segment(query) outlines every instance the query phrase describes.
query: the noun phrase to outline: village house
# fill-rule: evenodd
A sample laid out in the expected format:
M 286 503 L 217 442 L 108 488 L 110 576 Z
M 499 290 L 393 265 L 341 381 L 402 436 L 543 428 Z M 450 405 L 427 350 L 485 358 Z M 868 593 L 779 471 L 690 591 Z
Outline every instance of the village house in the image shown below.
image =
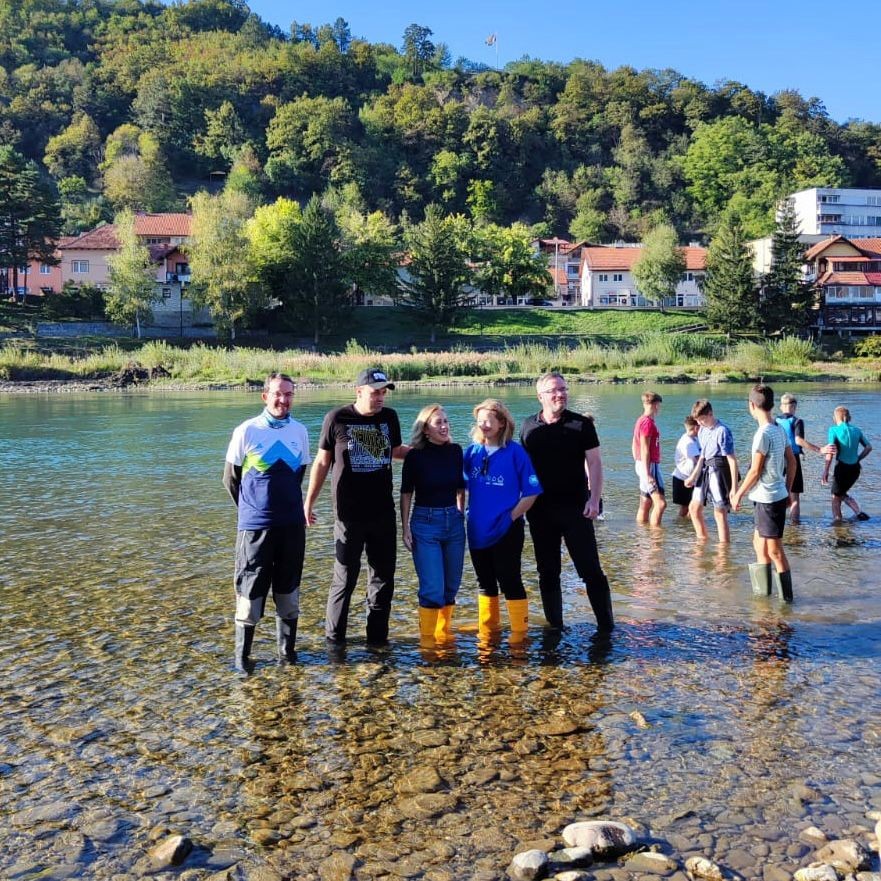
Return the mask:
M 840 332 L 876 332 L 881 330 L 881 238 L 848 238 L 839 234 L 812 245 L 805 253 L 806 279 L 817 285 L 820 301 L 816 327 L 820 331 L 828 330 Z

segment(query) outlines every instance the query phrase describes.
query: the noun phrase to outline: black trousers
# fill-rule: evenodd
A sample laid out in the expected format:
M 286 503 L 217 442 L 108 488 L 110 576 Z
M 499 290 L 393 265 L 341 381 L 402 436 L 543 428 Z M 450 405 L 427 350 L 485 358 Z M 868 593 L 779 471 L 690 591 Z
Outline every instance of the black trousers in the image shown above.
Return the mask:
M 325 630 L 326 638 L 341 643 L 346 637 L 350 603 L 360 572 L 362 554 L 366 552 L 368 568 L 367 601 L 367 643 L 380 645 L 387 642 L 396 563 L 397 537 L 395 513 L 391 511 L 364 521 L 334 521 L 335 557 L 332 582 L 327 600 Z
M 523 582 L 521 561 L 525 535 L 524 523 L 522 517 L 512 524 L 508 531 L 500 540 L 490 547 L 470 550 L 470 555 L 478 582 L 480 595 L 488 596 L 498 596 L 500 591 L 509 600 L 527 599 Z
M 600 630 L 612 630 L 614 622 L 609 584 L 600 562 L 592 520 L 583 517 L 583 505 L 539 503 L 545 500 L 539 500 L 527 514 L 536 559 L 541 597 L 546 620 L 553 627 L 563 627 L 561 579 L 561 548 L 564 541 L 580 578 L 585 584 L 587 594 Z

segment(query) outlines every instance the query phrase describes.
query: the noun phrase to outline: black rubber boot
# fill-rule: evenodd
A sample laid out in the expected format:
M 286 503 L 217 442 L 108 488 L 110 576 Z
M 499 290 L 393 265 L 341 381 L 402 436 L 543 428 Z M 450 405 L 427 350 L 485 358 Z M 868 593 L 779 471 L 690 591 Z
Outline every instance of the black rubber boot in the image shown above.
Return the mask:
M 283 662 L 292 662 L 296 660 L 296 649 L 295 651 L 298 621 L 298 618 L 288 619 L 276 618 L 276 624 L 278 655 L 279 660 Z
M 541 598 L 544 616 L 549 627 L 560 630 L 564 629 L 563 614 L 563 605 L 561 588 L 559 584 L 554 588 L 549 588 L 541 591 Z
M 779 572 L 772 570 L 774 583 L 778 599 L 788 603 L 792 603 L 794 598 L 792 584 L 791 571 Z
M 597 632 L 608 633 L 615 629 L 610 590 L 607 578 L 603 577 L 602 582 L 590 587 L 586 587 L 587 594 L 597 623 Z
M 240 672 L 250 672 L 253 668 L 253 661 L 249 658 L 255 630 L 254 626 L 243 625 L 236 623 L 235 628 L 235 650 L 234 665 L 236 670 Z

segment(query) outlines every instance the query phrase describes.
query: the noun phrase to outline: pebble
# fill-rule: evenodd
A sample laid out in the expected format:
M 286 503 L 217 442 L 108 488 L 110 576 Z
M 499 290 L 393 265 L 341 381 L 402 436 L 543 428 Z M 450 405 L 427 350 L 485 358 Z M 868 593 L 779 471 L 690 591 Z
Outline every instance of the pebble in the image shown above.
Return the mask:
M 507 870 L 507 875 L 514 881 L 537 881 L 546 877 L 548 873 L 549 863 L 548 855 L 542 850 L 533 849 L 516 854 Z
M 679 868 L 678 862 L 670 857 L 660 853 L 647 851 L 634 854 L 625 861 L 624 868 L 635 873 L 645 873 L 661 875 L 668 875 Z
M 796 871 L 794 877 L 796 881 L 838 881 L 838 874 L 832 866 L 821 864 L 812 864 L 811 866 L 805 867 Z
M 354 873 L 357 861 L 353 855 L 346 852 L 339 851 L 334 853 L 322 862 L 318 868 L 318 873 L 322 881 L 349 881 Z
M 695 856 L 686 860 L 686 870 L 692 877 L 696 878 L 707 879 L 707 881 L 723 881 L 723 875 L 722 871 L 718 865 L 704 857 Z
M 562 836 L 568 847 L 583 847 L 589 849 L 595 859 L 609 859 L 621 856 L 633 849 L 637 841 L 636 836 L 632 829 L 622 823 L 611 821 L 583 821 L 570 824 L 563 829 Z
M 829 864 L 845 873 L 849 872 L 867 870 L 871 867 L 871 854 L 860 842 L 850 839 L 832 841 L 816 852 L 816 861 Z
M 192 850 L 193 845 L 190 839 L 182 835 L 173 835 L 163 840 L 150 849 L 148 856 L 152 868 L 157 871 L 181 865 Z
M 810 826 L 800 831 L 799 835 L 799 839 L 809 844 L 816 846 L 821 846 L 828 842 L 828 836 L 821 830 L 814 826 Z
M 575 868 L 585 868 L 593 865 L 593 854 L 590 848 L 584 847 L 572 847 L 551 852 L 549 856 L 552 862 L 559 865 L 566 865 Z
M 554 877 L 555 881 L 591 881 L 591 876 L 589 873 L 578 870 L 568 870 L 555 874 Z

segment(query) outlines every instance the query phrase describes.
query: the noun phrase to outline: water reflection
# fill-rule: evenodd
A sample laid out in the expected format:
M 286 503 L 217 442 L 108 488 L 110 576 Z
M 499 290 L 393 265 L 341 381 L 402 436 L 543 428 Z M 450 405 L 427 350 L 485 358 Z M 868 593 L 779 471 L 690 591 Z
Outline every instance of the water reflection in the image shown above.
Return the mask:
M 321 622 L 333 553 L 329 508 L 309 535 L 298 664 L 278 668 L 270 628 L 257 628 L 255 675 L 242 681 L 232 676 L 231 578 L 235 516 L 218 480 L 229 429 L 254 411 L 256 398 L 245 395 L 0 399 L 0 460 L 4 482 L 0 521 L 0 818 L 0 875 L 30 878 L 51 867 L 71 866 L 70 875 L 100 879 L 140 875 L 139 862 L 162 830 L 186 833 L 199 845 L 185 866 L 210 871 L 234 863 L 315 877 L 326 860 L 353 859 L 355 877 L 498 878 L 518 843 L 556 837 L 566 822 L 589 815 L 631 816 L 723 863 L 740 852 L 744 877 L 759 877 L 766 862 L 786 862 L 797 823 L 834 831 L 866 824 L 865 810 L 881 807 L 875 757 L 880 746 L 879 520 L 830 528 L 827 496 L 816 487 L 817 462 L 808 457 L 802 526 L 786 530 L 797 599 L 792 609 L 752 597 L 745 564 L 752 559 L 750 516 L 733 517 L 731 548 L 695 545 L 690 524 L 670 519 L 662 531 L 636 530 L 631 522 L 636 497 L 628 439 L 639 405 L 634 389 L 592 389 L 582 397 L 596 413 L 607 471 L 606 521 L 596 526 L 620 624 L 610 639 L 597 641 L 587 598 L 570 565 L 563 566 L 566 631 L 543 629 L 528 541 L 523 567 L 534 608 L 528 641 L 512 648 L 504 639 L 482 658 L 476 636 L 476 586 L 468 565 L 455 620 L 460 629 L 453 644 L 426 653 L 418 646 L 415 573 L 403 553 L 392 622 L 393 651 L 373 655 L 356 634 L 343 660 L 327 658 Z M 740 390 L 713 390 L 714 404 L 734 429 L 741 451 L 751 433 Z M 878 390 L 846 390 L 866 434 L 881 436 Z M 669 451 L 694 390 L 665 390 L 665 451 Z M 820 426 L 840 396 L 800 390 L 800 415 Z M 296 402 L 312 436 L 339 392 L 324 392 Z M 881 513 L 877 464 L 870 457 L 860 487 L 863 507 Z M 479 391 L 448 398 L 450 418 L 463 430 Z M 518 420 L 534 408 L 532 390 L 502 389 Z M 399 394 L 395 402 L 405 421 L 429 396 Z

